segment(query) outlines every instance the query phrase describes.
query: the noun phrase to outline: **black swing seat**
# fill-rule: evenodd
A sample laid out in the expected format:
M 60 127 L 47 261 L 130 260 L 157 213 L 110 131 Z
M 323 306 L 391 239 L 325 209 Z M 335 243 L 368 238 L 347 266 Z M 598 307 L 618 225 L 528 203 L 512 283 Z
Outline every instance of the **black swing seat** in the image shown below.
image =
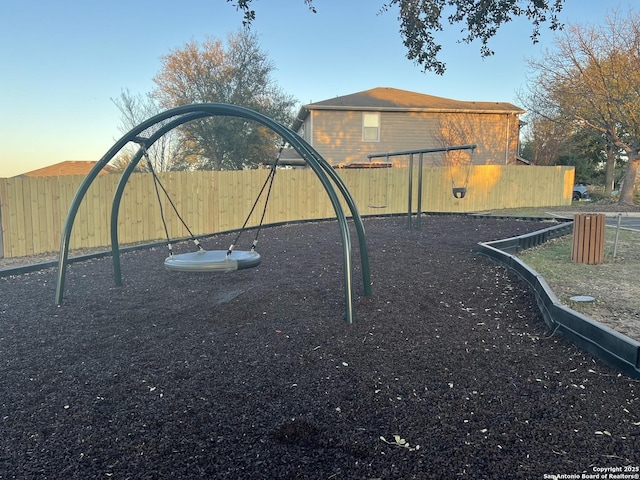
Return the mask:
M 232 251 L 229 256 L 227 250 L 211 250 L 213 251 L 199 250 L 201 251 L 173 255 L 165 259 L 164 265 L 169 271 L 182 272 L 214 272 L 223 273 L 255 267 L 260 263 L 261 257 L 255 250 L 247 251 Z
M 467 192 L 467 188 L 465 187 L 454 187 L 452 190 L 453 196 L 458 199 L 464 198 Z

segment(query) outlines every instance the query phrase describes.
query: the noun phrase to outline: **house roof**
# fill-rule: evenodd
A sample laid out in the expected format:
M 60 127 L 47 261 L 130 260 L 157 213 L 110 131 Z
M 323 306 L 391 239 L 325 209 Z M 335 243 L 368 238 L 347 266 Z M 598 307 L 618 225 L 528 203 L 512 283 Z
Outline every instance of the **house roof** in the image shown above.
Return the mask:
M 72 175 L 87 175 L 90 171 L 98 162 L 93 161 L 63 161 L 49 166 L 23 173 L 18 176 L 35 177 L 61 176 Z M 100 174 L 113 173 L 117 170 L 107 164 L 101 171 Z
M 312 110 L 342 110 L 401 111 L 440 112 L 479 113 L 506 113 L 523 114 L 524 110 L 510 103 L 502 102 L 489 102 L 461 101 L 387 87 L 379 87 L 310 104 L 303 105 L 294 123 L 293 129 L 297 131 Z
M 306 162 L 300 155 L 297 151 L 292 148 L 284 148 L 280 153 L 279 162 L 278 160 L 279 165 L 284 166 L 307 166 Z

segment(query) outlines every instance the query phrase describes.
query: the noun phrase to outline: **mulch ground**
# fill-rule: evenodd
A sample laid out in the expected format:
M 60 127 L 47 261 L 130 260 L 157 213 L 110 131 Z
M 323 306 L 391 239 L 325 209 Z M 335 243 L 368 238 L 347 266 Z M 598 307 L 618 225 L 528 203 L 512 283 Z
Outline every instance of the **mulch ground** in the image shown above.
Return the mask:
M 421 231 L 405 229 L 405 218 L 366 218 L 374 296 L 356 298 L 354 325 L 345 324 L 341 244 L 337 221 L 266 228 L 259 249 L 264 259 L 259 267 L 224 275 L 171 273 L 163 268 L 166 249 L 139 250 L 122 256 L 124 287 L 114 287 L 110 257 L 69 265 L 63 306 L 54 306 L 56 268 L 0 279 L 0 479 L 158 479 L 162 478 L 295 479 L 482 479 L 505 478 L 542 479 L 557 475 L 593 474 L 610 467 L 639 468 L 640 420 L 639 385 L 547 329 L 528 288 L 519 279 L 474 251 L 476 243 L 531 232 L 549 225 L 541 222 L 452 216 L 424 217 Z M 362 294 L 357 245 L 354 236 L 355 289 Z M 209 249 L 227 249 L 229 236 L 206 241 Z

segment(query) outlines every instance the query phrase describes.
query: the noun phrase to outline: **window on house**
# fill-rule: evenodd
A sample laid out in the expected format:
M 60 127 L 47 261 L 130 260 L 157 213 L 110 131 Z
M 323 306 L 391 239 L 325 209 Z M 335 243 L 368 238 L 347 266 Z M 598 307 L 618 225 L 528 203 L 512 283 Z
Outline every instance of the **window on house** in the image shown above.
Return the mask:
M 379 113 L 363 113 L 363 141 L 380 141 L 380 136 L 379 132 L 380 130 L 380 117 Z

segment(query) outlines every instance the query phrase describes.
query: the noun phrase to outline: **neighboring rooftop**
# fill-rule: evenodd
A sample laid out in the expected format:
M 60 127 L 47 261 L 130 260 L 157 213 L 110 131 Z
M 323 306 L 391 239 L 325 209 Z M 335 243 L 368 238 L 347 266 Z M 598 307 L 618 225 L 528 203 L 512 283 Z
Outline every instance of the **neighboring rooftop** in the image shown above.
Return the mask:
M 298 129 L 311 110 L 355 110 L 445 112 L 504 113 L 525 114 L 523 109 L 507 102 L 493 102 L 461 101 L 388 87 L 379 87 L 302 106 L 294 125 L 294 130 Z
M 414 110 L 452 111 L 469 110 L 476 111 L 480 110 L 493 111 L 510 111 L 516 113 L 524 113 L 524 110 L 510 103 L 504 102 L 491 102 L 461 101 L 387 87 L 379 87 L 310 104 L 303 106 L 312 109 L 324 109 L 365 108 L 389 110 Z
M 37 177 L 61 176 L 72 175 L 82 175 L 86 176 L 97 163 L 94 161 L 64 161 L 58 163 L 24 173 L 16 176 Z M 116 169 L 108 165 L 101 170 L 100 174 L 111 173 L 115 173 Z

